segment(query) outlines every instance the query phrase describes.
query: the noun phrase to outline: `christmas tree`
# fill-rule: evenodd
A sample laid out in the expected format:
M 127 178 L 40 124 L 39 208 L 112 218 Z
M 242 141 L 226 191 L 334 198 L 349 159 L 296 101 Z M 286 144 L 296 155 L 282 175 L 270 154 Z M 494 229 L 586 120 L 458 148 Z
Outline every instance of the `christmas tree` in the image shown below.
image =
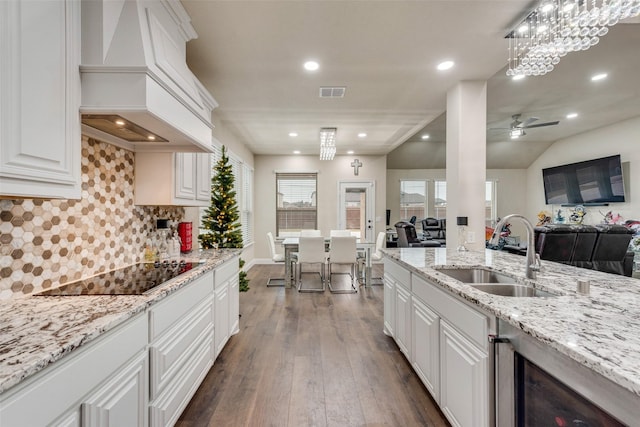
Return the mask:
M 206 210 L 202 220 L 203 226 L 207 231 L 198 236 L 203 249 L 222 248 L 243 248 L 243 243 L 241 227 L 239 220 L 239 211 L 236 199 L 236 193 L 234 189 L 234 177 L 232 167 L 226 154 L 225 146 L 223 146 L 221 159 L 216 163 L 211 181 L 211 206 Z M 248 280 L 244 271 L 240 271 L 240 291 L 248 291 Z M 244 261 L 240 259 L 240 269 L 244 265 Z

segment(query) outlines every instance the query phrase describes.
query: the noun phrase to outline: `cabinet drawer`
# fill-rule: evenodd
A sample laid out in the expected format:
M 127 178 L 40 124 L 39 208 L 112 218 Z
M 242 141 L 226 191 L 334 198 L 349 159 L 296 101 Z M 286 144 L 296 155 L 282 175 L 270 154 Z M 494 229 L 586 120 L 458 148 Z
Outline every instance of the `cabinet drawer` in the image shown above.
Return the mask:
M 483 349 L 487 349 L 488 318 L 475 310 L 453 297 L 449 295 L 432 284 L 415 275 L 412 275 L 412 285 L 413 293 L 442 317 L 448 320 Z
M 170 382 L 160 397 L 150 404 L 150 426 L 154 427 L 159 426 L 173 426 L 205 377 L 212 364 L 211 352 L 212 342 L 211 338 L 206 340 L 199 344 L 188 365 L 184 366 L 175 377 L 175 381 Z
M 396 281 L 409 290 L 410 290 L 410 273 L 406 268 L 402 267 L 395 262 L 386 258 L 383 260 L 384 266 L 384 270 L 385 274 L 391 275 Z
M 183 288 L 160 303 L 152 307 L 149 311 L 149 319 L 150 331 L 149 340 L 154 341 L 165 331 L 183 317 L 192 311 L 193 307 L 211 296 L 213 291 L 213 272 L 208 272 Z
M 234 257 L 223 264 L 215 270 L 215 280 L 216 288 L 220 285 L 228 281 L 238 274 L 239 270 L 238 258 Z
M 167 384 L 181 368 L 204 340 L 210 339 L 213 335 L 213 316 L 212 309 L 213 301 L 211 296 L 187 316 L 164 333 L 159 340 L 150 346 L 150 398 L 154 399 L 163 391 Z

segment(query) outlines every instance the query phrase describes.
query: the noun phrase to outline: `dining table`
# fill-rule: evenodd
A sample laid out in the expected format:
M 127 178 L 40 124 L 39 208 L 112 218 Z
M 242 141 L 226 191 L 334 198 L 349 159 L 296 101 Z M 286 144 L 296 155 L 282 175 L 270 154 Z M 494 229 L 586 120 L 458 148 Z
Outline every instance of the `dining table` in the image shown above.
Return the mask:
M 298 251 L 299 247 L 299 237 L 285 237 L 281 244 L 284 248 L 285 262 L 285 288 L 291 288 L 293 281 L 292 254 Z M 372 250 L 375 246 L 375 242 L 371 242 L 357 238 L 356 245 L 357 250 L 363 252 L 365 255 L 365 259 L 364 278 L 358 278 L 365 287 L 371 287 L 371 254 Z M 325 237 L 325 246 L 327 251 L 329 250 L 330 242 L 330 237 Z

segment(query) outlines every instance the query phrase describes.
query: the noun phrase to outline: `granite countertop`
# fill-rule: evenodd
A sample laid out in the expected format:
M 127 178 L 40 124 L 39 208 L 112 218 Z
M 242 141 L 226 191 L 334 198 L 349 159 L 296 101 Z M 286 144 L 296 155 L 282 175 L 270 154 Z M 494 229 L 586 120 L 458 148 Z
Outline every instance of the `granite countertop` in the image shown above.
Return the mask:
M 114 295 L 26 297 L 0 302 L 0 393 L 19 383 L 69 353 L 103 334 L 185 286 L 192 281 L 240 253 L 238 249 L 224 249 L 216 251 L 204 251 L 198 254 L 198 259 L 184 258 L 188 262 L 201 262 L 198 266 L 176 278 L 172 279 L 143 295 Z
M 546 261 L 542 261 L 542 271 L 538 272 L 536 281 L 525 279 L 525 257 L 492 250 L 473 252 L 459 252 L 449 249 L 407 248 L 403 249 L 383 249 L 384 255 L 397 261 L 414 273 L 462 298 L 486 312 L 494 315 L 585 366 L 597 372 L 640 397 L 640 280 Z M 517 283 L 528 284 L 558 296 L 544 298 L 495 296 L 478 290 L 462 283 L 439 271 L 438 268 L 461 268 L 471 266 L 484 266 L 514 277 Z M 576 293 L 576 279 L 591 280 L 590 293 L 587 297 Z

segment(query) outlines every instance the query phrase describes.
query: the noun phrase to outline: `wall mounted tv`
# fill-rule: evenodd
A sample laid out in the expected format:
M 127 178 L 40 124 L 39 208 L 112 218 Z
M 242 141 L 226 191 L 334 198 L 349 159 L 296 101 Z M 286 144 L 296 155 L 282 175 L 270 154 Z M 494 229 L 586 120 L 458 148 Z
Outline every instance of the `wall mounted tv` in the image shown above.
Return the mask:
M 596 159 L 548 168 L 542 169 L 546 204 L 603 204 L 613 202 L 624 202 L 625 198 L 621 163 L 619 155 Z

